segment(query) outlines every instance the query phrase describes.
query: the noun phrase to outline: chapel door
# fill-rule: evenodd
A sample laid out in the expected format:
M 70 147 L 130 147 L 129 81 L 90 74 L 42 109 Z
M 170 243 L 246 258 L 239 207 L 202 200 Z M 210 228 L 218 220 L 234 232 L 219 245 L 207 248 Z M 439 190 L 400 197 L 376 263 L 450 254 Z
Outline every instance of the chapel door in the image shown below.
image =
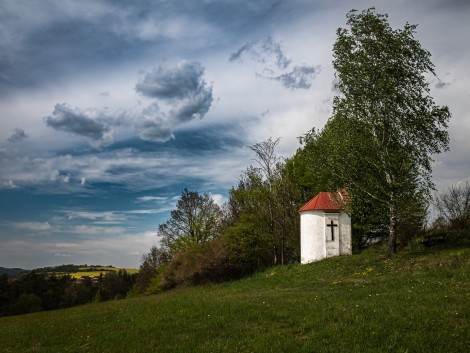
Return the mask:
M 324 230 L 325 237 L 326 253 L 326 257 L 339 256 L 339 219 L 338 214 L 325 214 L 325 232 Z

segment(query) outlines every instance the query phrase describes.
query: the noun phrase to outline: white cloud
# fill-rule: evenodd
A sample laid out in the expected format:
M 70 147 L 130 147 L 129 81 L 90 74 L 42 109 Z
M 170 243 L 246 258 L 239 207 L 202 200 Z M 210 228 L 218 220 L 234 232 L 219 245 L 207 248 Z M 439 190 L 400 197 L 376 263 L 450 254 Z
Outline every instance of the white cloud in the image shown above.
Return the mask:
M 51 225 L 47 222 L 15 222 L 10 224 L 12 227 L 25 230 L 36 231 L 47 231 L 51 230 Z
M 169 211 L 168 210 L 167 208 L 163 208 L 161 209 L 151 209 L 133 210 L 123 211 L 124 213 L 129 214 L 141 215 L 150 214 L 157 214 L 165 212 Z
M 99 212 L 75 211 L 67 212 L 67 216 L 69 220 L 76 219 L 82 219 L 89 220 L 97 222 L 104 222 L 113 223 L 125 221 L 128 218 L 123 214 L 111 211 Z
M 210 194 L 211 197 L 217 205 L 221 206 L 228 200 L 224 195 L 220 194 Z
M 10 267 L 19 267 L 29 269 L 40 267 L 58 265 L 63 264 L 63 257 L 67 257 L 67 263 L 84 264 L 82 263 L 105 265 L 111 265 L 124 268 L 138 268 L 140 263 L 140 255 L 148 252 L 152 245 L 156 244 L 158 240 L 155 232 L 151 231 L 138 232 L 134 233 L 130 232 L 124 232 L 118 235 L 106 233 L 102 233 L 103 228 L 78 228 L 77 231 L 82 230 L 90 234 L 94 234 L 97 236 L 91 239 L 79 240 L 63 242 L 54 242 L 49 239 L 40 242 L 36 239 L 0 241 L 0 257 L 3 263 Z
M 167 200 L 167 197 L 155 196 L 145 196 L 141 197 L 138 197 L 137 200 L 139 201 L 146 202 L 159 201 L 163 201 Z

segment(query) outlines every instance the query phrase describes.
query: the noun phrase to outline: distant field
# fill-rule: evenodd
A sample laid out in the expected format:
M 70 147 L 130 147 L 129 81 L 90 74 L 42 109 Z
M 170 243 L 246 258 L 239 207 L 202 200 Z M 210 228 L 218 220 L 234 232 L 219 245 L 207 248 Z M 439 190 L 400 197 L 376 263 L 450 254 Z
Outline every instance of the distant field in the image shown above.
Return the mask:
M 116 272 L 120 270 L 120 268 L 112 267 L 81 267 L 78 272 L 51 272 L 48 274 L 61 275 L 69 275 L 74 278 L 80 278 L 84 276 L 92 277 L 99 276 L 101 274 L 105 275 L 108 272 Z M 140 272 L 138 269 L 128 268 L 124 268 L 128 273 L 133 274 Z
M 467 353 L 470 342 L 470 232 L 451 237 L 447 244 L 427 248 L 417 245 L 401 251 L 396 257 L 386 257 L 383 249 L 376 247 L 353 256 L 333 258 L 307 265 L 291 265 L 269 269 L 243 280 L 217 285 L 180 289 L 158 295 L 82 306 L 69 309 L 11 317 L 0 318 L 0 345 L 2 352 L 98 352 L 102 353 L 207 352 L 281 352 L 285 353 L 340 352 L 418 352 Z
M 119 271 L 119 268 L 111 267 L 101 267 L 97 268 L 93 267 L 82 267 L 79 272 L 69 273 L 73 278 L 80 278 L 84 276 L 94 277 L 96 276 L 100 276 L 101 272 L 104 275 L 108 272 L 114 271 L 115 272 Z M 135 269 L 125 268 L 126 271 L 131 274 L 138 273 L 139 269 Z

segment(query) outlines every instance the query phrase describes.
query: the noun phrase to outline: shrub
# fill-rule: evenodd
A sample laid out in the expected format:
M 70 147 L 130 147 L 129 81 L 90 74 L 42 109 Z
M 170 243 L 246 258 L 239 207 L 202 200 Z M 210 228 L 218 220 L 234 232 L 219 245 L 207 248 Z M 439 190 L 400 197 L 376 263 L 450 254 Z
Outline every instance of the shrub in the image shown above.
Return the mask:
M 463 229 L 470 226 L 470 186 L 467 181 L 464 186 L 452 186 L 445 192 L 436 195 L 435 205 L 439 212 L 441 217 L 443 217 L 447 222 L 450 228 L 457 229 Z

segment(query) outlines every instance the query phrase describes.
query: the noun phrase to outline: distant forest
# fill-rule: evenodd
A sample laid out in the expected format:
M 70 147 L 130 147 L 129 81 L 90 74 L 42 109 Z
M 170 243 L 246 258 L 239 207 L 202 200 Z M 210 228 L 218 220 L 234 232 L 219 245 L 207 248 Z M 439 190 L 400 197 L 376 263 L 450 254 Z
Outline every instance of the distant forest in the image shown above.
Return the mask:
M 9 276 L 17 276 L 21 274 L 22 273 L 28 272 L 30 270 L 26 270 L 21 268 L 10 268 L 0 267 L 0 275 L 6 274 Z
M 136 282 L 137 274 L 131 274 L 122 269 L 114 271 L 109 270 L 110 266 L 62 265 L 61 266 L 41 268 L 17 275 L 9 275 L 5 273 L 0 276 L 0 316 L 22 314 L 70 307 L 92 302 L 99 302 L 125 298 Z M 73 278 L 69 273 L 75 273 L 85 269 L 88 271 L 92 269 L 100 270 L 108 267 L 108 271 L 103 271 L 96 277 L 84 276 L 80 278 Z

